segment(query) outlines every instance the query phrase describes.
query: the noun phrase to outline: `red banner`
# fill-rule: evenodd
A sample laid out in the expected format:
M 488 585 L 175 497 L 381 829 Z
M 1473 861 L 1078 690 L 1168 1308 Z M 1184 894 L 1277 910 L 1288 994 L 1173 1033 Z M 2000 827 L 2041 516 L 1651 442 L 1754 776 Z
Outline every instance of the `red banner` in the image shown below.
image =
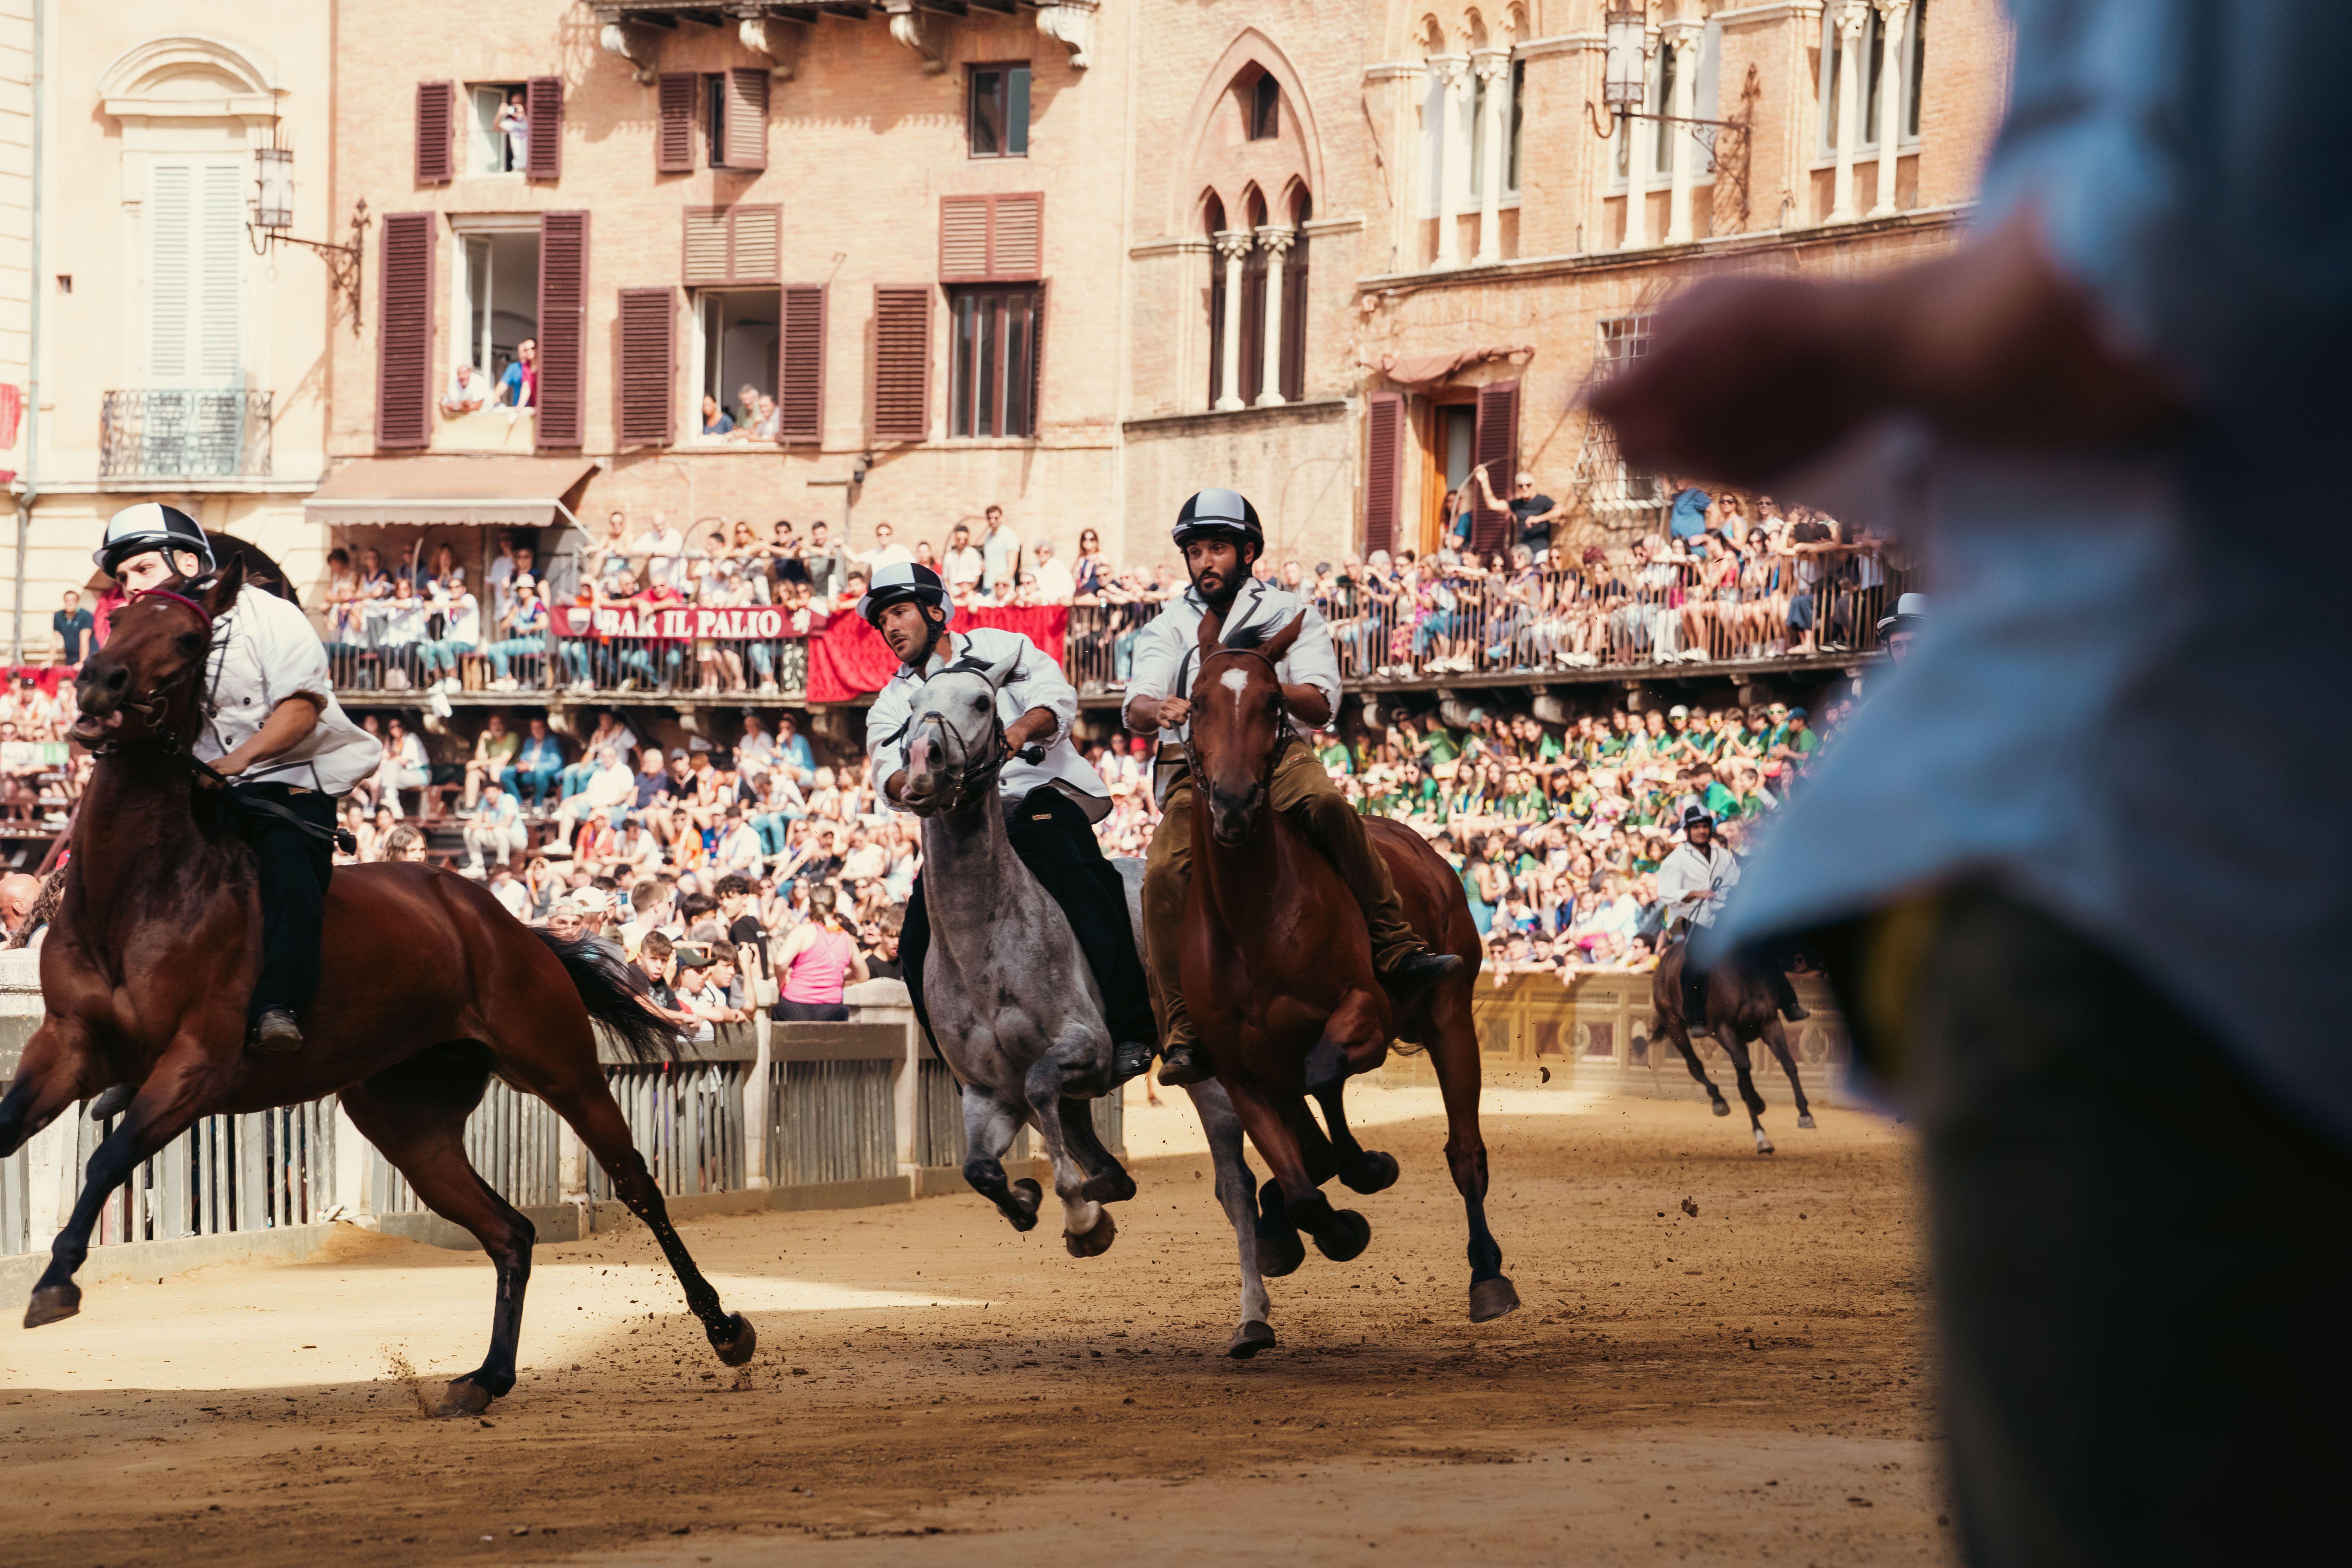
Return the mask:
M 828 626 L 810 637 L 807 700 L 817 703 L 842 702 L 880 689 L 900 665 L 878 634 L 855 615 L 836 616 Z M 956 631 L 990 626 L 1022 633 L 1057 661 L 1063 658 L 1068 611 L 1066 605 L 984 607 L 958 613 L 950 625 Z
M 685 605 L 655 608 L 619 605 L 589 609 L 559 605 L 551 610 L 558 636 L 572 637 L 621 638 L 676 642 L 704 640 L 773 640 L 793 636 L 788 615 L 781 608 L 764 605 L 717 608 Z

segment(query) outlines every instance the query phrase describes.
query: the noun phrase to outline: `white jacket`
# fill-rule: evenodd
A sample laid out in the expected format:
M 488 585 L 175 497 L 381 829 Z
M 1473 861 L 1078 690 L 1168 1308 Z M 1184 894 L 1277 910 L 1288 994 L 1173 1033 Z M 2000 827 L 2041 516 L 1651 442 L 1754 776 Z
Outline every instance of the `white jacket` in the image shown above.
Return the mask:
M 968 633 L 943 633 L 921 675 L 902 665 L 879 692 L 868 712 L 866 738 L 874 790 L 887 803 L 886 783 L 905 765 L 905 733 L 915 697 L 930 674 L 966 656 L 993 664 L 1017 652 L 1018 663 L 998 694 L 999 718 L 1008 725 L 1033 709 L 1045 708 L 1056 721 L 1042 763 L 1030 763 L 1016 756 L 1006 759 L 999 776 L 1000 790 L 1015 801 L 1041 784 L 1057 786 L 1097 823 L 1108 813 L 1110 801 L 1101 775 L 1077 753 L 1069 738 L 1078 702 L 1058 663 L 1020 632 L 980 626 Z
M 290 751 L 239 775 L 244 782 L 281 784 L 340 795 L 374 773 L 382 758 L 381 743 L 351 720 L 333 696 L 329 660 L 320 637 L 300 607 L 257 586 L 247 585 L 230 610 L 215 621 L 203 700 L 204 726 L 194 743 L 194 755 L 207 763 L 215 761 L 256 734 L 278 704 L 300 693 L 315 694 L 324 703 L 318 724 Z
M 1703 927 L 1713 926 L 1721 911 L 1723 900 L 1702 900 L 1698 896 L 1711 890 L 1720 893 L 1737 885 L 1740 878 L 1738 858 L 1719 843 L 1711 842 L 1705 853 L 1687 842 L 1677 846 L 1660 867 L 1655 877 L 1656 889 L 1670 919 L 1685 919 Z

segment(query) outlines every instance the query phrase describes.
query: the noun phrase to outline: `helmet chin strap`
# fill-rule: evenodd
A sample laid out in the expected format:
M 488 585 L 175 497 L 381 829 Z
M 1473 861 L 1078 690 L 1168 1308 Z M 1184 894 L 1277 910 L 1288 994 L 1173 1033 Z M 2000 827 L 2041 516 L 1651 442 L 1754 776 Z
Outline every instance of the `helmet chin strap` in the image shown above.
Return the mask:
M 930 606 L 923 605 L 921 611 L 921 616 L 928 629 L 926 639 L 915 656 L 902 660 L 905 666 L 919 674 L 925 668 L 936 648 L 937 642 L 948 630 L 946 616 L 935 621 L 929 612 Z

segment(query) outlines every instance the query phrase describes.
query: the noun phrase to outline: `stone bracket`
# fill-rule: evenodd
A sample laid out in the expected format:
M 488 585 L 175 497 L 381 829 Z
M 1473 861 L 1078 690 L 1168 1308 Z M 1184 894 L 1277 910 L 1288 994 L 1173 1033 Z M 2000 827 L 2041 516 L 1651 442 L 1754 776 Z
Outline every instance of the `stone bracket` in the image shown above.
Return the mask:
M 1082 71 L 1089 67 L 1095 18 L 1099 0 L 1053 0 L 1037 7 L 1036 26 L 1040 33 L 1066 46 L 1071 50 L 1070 66 Z
M 884 0 L 891 37 L 901 45 L 918 53 L 923 60 L 923 70 L 928 74 L 940 74 L 945 70 L 944 42 L 932 28 L 940 20 L 935 16 L 927 16 L 916 9 L 917 0 Z

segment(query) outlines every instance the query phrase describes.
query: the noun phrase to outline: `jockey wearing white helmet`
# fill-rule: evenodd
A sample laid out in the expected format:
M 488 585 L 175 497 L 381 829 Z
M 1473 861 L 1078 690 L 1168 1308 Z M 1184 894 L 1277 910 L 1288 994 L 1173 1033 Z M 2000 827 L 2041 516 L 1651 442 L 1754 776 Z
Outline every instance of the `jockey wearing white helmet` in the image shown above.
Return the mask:
M 295 1050 L 303 1044 L 298 1023 L 319 984 L 320 931 L 341 795 L 376 770 L 382 745 L 347 717 L 333 696 L 328 659 L 319 635 L 298 605 L 250 582 L 214 626 L 194 756 L 234 784 L 225 799 L 216 791 L 196 791 L 199 811 L 220 806 L 223 822 L 255 851 L 263 917 L 263 961 L 247 1011 L 251 1049 L 266 1055 Z M 181 510 L 150 501 L 125 509 L 111 517 L 94 562 L 131 594 L 208 577 L 217 567 L 201 525 Z
M 1190 714 L 1189 675 L 1202 622 L 1212 610 L 1219 616 L 1225 645 L 1253 647 L 1303 614 L 1306 624 L 1276 669 L 1289 716 L 1312 730 L 1335 719 L 1340 694 L 1339 668 L 1327 624 L 1311 603 L 1252 574 L 1265 543 L 1258 515 L 1247 498 L 1227 488 L 1199 491 L 1182 504 L 1172 532 L 1192 585 L 1182 597 L 1170 601 L 1139 637 L 1123 713 L 1129 731 L 1167 736 L 1160 753 L 1161 817 L 1148 851 L 1143 900 L 1147 959 L 1162 1022 L 1162 1081 L 1176 1086 L 1204 1081 L 1213 1070 L 1199 1050 L 1181 992 L 1182 918 L 1191 869 L 1191 784 L 1179 742 Z M 1407 924 L 1386 863 L 1373 848 L 1362 822 L 1308 746 L 1294 735 L 1276 763 L 1269 784 L 1270 800 L 1330 860 L 1365 913 L 1376 973 L 1393 998 L 1405 1002 L 1462 966 L 1458 955 L 1434 953 Z
M 1103 856 L 1092 826 L 1109 813 L 1104 779 L 1074 750 L 1069 736 L 1077 700 L 1056 661 L 1020 632 L 990 626 L 952 633 L 947 587 L 933 568 L 909 561 L 880 566 L 857 609 L 902 661 L 868 711 L 866 740 L 874 788 L 891 806 L 904 810 L 905 740 L 915 696 L 933 673 L 967 659 L 990 667 L 1013 658 L 1013 668 L 997 695 L 1006 757 L 997 775 L 1012 849 L 1066 914 L 1098 985 L 1116 1052 L 1115 1079 L 1136 1076 L 1150 1067 L 1155 1036 L 1148 981 L 1138 955 L 1122 879 Z M 922 996 L 922 973 L 931 938 L 921 874 L 908 899 L 899 942 L 901 971 L 919 1022 L 930 1028 Z

